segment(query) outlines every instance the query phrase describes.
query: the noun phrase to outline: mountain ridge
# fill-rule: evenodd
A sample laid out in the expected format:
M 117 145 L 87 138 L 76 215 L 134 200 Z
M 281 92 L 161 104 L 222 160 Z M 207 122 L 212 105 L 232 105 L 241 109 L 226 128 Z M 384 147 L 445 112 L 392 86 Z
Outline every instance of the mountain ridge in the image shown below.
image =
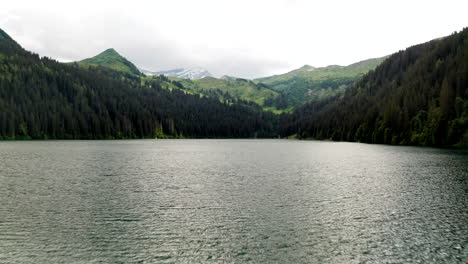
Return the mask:
M 336 65 L 329 65 L 325 67 L 317 67 L 306 65 L 283 74 L 281 74 L 254 79 L 254 83 L 263 83 L 272 89 L 283 93 L 288 98 L 289 106 L 298 107 L 307 102 L 321 100 L 336 96 L 342 95 L 346 89 L 348 87 L 360 78 L 366 73 L 374 68 L 385 60 L 387 56 L 383 57 L 375 58 L 365 60 L 350 64 L 346 66 Z

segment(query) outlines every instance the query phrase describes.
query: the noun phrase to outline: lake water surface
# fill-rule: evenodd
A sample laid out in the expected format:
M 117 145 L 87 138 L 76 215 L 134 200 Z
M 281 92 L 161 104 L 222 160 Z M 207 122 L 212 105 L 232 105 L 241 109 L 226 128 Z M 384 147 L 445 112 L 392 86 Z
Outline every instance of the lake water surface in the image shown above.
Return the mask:
M 0 263 L 288 263 L 468 263 L 468 151 L 412 147 L 399 147 L 351 143 L 275 140 L 133 140 L 129 141 L 52 141 L 0 142 Z

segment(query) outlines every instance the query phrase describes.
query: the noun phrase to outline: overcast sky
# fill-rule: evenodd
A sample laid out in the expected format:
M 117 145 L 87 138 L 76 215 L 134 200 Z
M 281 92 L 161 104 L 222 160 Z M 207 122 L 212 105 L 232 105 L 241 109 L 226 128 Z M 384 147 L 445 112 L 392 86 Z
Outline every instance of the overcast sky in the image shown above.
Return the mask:
M 411 1 L 407 0 L 379 1 L 348 1 L 326 0 L 321 1 L 281 0 L 235 0 L 105 1 L 89 0 L 71 1 L 15 1 L 2 1 L 0 12 L 0 27 L 9 34 L 28 50 L 62 61 L 74 61 L 93 56 L 111 46 L 139 67 L 151 70 L 162 70 L 183 67 L 204 67 L 216 76 L 229 75 L 247 78 L 252 78 L 282 73 L 307 64 L 314 66 L 324 66 L 332 64 L 347 65 L 364 59 L 383 56 L 416 44 L 447 35 L 468 26 L 468 0 Z

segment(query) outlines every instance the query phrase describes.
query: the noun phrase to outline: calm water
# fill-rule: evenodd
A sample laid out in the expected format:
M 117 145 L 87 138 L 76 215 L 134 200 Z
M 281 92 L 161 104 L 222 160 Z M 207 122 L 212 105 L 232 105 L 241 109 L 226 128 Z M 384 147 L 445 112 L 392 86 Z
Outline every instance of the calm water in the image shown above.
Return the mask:
M 0 142 L 0 263 L 304 263 L 432 263 L 468 263 L 468 152 L 427 148 L 399 147 L 345 143 L 265 140 L 135 140 L 131 141 L 78 141 Z

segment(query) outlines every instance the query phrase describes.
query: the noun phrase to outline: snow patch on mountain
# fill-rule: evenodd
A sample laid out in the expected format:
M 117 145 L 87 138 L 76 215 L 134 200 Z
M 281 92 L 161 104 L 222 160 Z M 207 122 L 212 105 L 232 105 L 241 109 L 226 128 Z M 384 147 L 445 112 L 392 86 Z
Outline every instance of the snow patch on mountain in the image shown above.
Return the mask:
M 214 77 L 208 71 L 202 68 L 177 68 L 179 69 L 175 69 L 163 71 L 153 72 L 141 69 L 141 70 L 144 74 L 148 76 L 157 75 L 162 75 L 179 78 L 188 79 L 201 79 L 205 77 Z

